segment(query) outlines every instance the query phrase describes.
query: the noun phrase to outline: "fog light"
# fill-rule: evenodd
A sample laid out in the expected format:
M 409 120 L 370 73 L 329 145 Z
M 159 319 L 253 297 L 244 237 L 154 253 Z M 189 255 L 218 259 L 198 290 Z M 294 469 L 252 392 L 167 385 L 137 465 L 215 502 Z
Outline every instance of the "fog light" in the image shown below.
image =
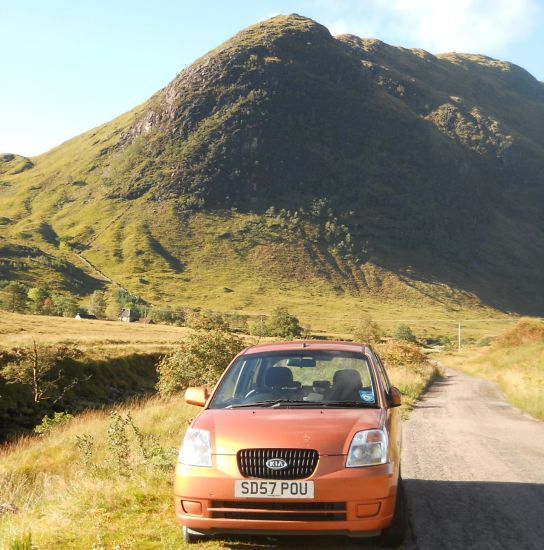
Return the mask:
M 374 516 L 378 514 L 380 507 L 380 503 L 374 503 L 370 504 L 357 504 L 357 517 L 361 518 Z
M 181 503 L 184 513 L 191 515 L 199 516 L 202 515 L 202 503 L 194 501 L 182 500 Z

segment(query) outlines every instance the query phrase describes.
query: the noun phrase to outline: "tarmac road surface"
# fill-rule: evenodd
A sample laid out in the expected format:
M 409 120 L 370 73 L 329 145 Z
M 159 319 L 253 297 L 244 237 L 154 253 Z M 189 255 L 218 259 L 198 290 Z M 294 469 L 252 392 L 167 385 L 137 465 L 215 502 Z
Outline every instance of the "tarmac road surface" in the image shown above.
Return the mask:
M 416 405 L 403 427 L 402 475 L 407 493 L 411 528 L 404 545 L 403 550 L 544 550 L 544 423 L 531 419 L 509 406 L 495 384 L 447 369 L 445 378 L 434 383 Z M 260 537 L 241 545 L 236 543 L 225 546 L 233 550 L 261 549 L 290 550 L 378 550 L 372 540 L 341 537 Z
M 406 548 L 423 550 L 462 549 L 544 549 L 544 423 L 531 419 L 509 406 L 493 383 L 468 376 L 452 370 L 447 370 L 446 378 L 434 383 L 416 406 L 404 426 L 402 473 L 407 491 L 412 529 Z

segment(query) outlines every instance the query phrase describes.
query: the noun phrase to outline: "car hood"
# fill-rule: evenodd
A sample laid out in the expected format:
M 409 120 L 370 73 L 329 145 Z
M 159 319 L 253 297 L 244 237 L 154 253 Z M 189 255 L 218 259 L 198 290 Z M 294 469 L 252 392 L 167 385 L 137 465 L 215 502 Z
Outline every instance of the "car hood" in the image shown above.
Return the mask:
M 315 449 L 322 455 L 334 455 L 347 454 L 354 433 L 361 430 L 382 427 L 383 411 L 379 409 L 248 409 L 241 410 L 231 409 L 207 409 L 198 416 L 191 427 L 208 430 L 211 434 L 212 450 L 214 454 L 229 455 L 236 454 L 238 450 L 249 448 L 302 448 Z

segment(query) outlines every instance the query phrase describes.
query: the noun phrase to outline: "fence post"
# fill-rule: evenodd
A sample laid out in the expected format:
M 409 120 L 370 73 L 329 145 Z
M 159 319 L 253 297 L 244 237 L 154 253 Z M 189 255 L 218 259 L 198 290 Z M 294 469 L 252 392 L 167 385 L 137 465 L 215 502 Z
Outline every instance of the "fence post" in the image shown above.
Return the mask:
M 458 324 L 458 352 L 461 352 L 461 321 L 459 321 Z

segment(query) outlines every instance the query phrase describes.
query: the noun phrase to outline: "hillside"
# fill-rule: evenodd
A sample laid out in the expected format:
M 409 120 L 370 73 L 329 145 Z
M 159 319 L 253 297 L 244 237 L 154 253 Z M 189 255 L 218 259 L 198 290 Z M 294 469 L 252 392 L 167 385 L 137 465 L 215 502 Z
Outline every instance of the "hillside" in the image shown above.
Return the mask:
M 293 15 L 276 17 L 246 29 L 188 67 L 148 101 L 111 122 L 75 138 L 31 160 L 11 155 L 0 156 L 0 279 L 67 288 L 83 296 L 113 280 L 157 306 L 170 303 L 252 312 L 268 311 L 277 301 L 308 317 L 356 317 L 362 308 L 391 315 L 450 314 L 490 315 L 486 307 L 539 315 L 544 312 L 544 201 L 544 85 L 518 66 L 477 55 L 447 54 L 437 56 L 352 36 L 332 37 L 326 28 L 309 19 Z

